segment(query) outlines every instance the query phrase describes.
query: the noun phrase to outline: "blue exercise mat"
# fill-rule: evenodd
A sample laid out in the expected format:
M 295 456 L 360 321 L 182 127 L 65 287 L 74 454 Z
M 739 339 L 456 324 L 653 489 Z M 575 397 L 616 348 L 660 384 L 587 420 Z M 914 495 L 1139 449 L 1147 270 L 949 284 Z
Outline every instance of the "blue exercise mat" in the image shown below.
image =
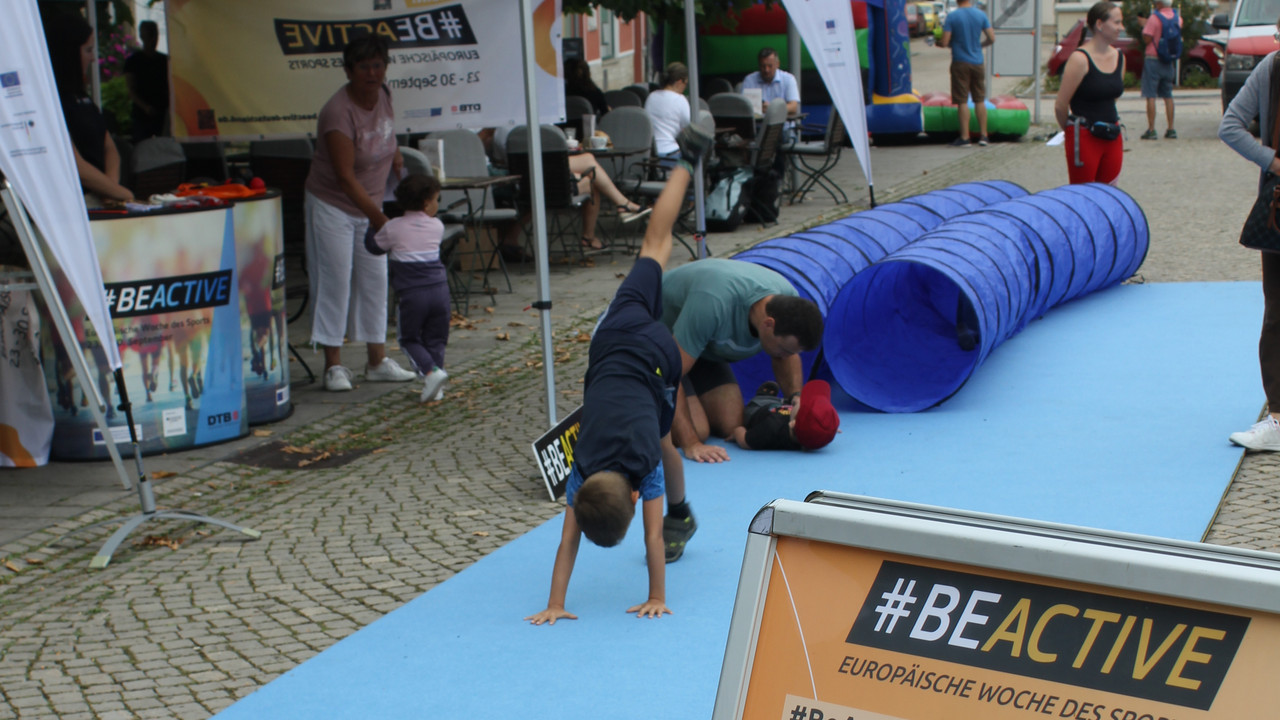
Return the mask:
M 639 519 L 619 548 L 601 549 L 583 541 L 568 594 L 567 607 L 581 619 L 534 628 L 521 619 L 544 608 L 562 520 L 555 518 L 291 671 L 217 716 L 225 720 L 452 717 L 638 719 L 711 716 L 748 524 L 760 507 L 775 498 L 803 499 L 811 490 L 826 489 L 1188 540 L 1202 538 L 1241 454 L 1225 438 L 1255 420 L 1263 401 L 1257 370 L 1256 345 L 1262 302 L 1258 283 L 1123 285 L 1068 303 L 1002 345 L 950 402 L 925 412 L 894 415 L 842 410 L 842 432 L 830 446 L 816 453 L 730 451 L 732 461 L 718 465 L 686 465 L 689 498 L 701 525 L 684 558 L 667 567 L 667 603 L 675 613 L 660 620 L 638 620 L 623 610 L 646 599 L 647 584 Z

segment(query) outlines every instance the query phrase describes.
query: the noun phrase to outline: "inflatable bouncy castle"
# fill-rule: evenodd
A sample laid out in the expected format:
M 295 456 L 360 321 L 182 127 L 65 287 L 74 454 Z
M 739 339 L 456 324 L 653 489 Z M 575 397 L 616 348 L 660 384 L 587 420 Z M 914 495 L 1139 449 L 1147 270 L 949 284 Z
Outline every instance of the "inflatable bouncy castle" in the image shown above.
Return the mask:
M 873 138 L 900 140 L 914 138 L 922 132 L 933 134 L 954 134 L 957 130 L 957 112 L 947 92 L 930 92 L 920 96 L 913 88 L 910 58 L 910 37 L 903 0 L 853 0 L 852 7 L 863 79 L 868 130 Z M 735 25 L 718 24 L 699 28 L 699 66 L 702 79 L 722 78 L 735 87 L 748 74 L 756 70 L 756 55 L 762 47 L 773 47 L 785 66 L 788 58 L 787 16 L 780 2 L 767 7 L 761 2 L 737 14 Z M 806 49 L 801 52 L 801 102 L 806 126 L 825 127 L 832 101 Z M 1027 132 L 1031 116 L 1025 104 L 1009 95 L 986 100 L 991 134 L 1017 137 Z M 684 42 L 667 42 L 664 56 L 655 65 L 684 59 Z M 682 37 L 679 29 L 665 28 L 666 37 Z

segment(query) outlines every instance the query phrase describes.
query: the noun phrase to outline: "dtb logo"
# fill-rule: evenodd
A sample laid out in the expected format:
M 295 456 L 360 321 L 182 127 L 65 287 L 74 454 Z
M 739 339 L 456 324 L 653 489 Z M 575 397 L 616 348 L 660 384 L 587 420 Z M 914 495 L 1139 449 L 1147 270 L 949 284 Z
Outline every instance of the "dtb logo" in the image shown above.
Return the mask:
M 236 423 L 239 419 L 239 415 L 238 411 L 229 411 L 231 412 L 215 413 L 210 415 L 207 419 L 208 426 L 213 427 L 229 423 Z

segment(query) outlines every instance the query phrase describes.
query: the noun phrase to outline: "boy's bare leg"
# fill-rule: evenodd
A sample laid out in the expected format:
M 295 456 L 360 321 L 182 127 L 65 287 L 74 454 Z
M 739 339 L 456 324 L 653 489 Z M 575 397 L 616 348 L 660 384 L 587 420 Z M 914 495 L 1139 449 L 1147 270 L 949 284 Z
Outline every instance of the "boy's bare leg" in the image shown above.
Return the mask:
M 691 177 L 688 167 L 683 163 L 679 163 L 671 172 L 663 189 L 654 204 L 639 256 L 653 259 L 664 267 L 669 258 L 673 245 L 672 229 L 683 205 L 686 193 Z

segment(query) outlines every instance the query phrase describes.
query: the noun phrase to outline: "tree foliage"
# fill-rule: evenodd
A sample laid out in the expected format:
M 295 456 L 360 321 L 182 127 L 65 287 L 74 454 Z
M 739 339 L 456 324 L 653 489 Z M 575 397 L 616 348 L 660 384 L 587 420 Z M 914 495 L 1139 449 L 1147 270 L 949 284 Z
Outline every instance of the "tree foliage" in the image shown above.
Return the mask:
M 627 22 L 642 12 L 655 21 L 682 23 L 685 15 L 685 0 L 563 0 L 563 9 L 564 13 L 592 14 L 596 7 L 610 10 Z M 731 12 L 744 10 L 754 4 L 757 0 L 687 0 L 695 4 L 695 12 L 700 22 L 711 23 L 731 20 Z M 766 5 L 770 5 L 781 0 L 766 0 Z
M 1177 10 L 1182 19 L 1183 60 L 1187 57 L 1190 51 L 1202 36 L 1211 11 L 1205 0 L 1174 0 L 1172 7 Z M 1124 21 L 1125 31 L 1129 36 L 1143 42 L 1142 30 L 1152 6 L 1150 0 L 1122 0 L 1121 7 Z

